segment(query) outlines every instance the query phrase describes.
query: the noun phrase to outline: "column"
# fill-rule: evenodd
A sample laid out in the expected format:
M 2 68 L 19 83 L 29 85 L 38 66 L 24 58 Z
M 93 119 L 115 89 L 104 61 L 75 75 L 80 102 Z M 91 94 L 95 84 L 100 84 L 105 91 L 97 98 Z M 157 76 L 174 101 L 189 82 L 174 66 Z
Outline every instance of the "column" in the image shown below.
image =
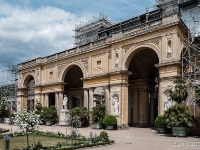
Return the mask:
M 121 90 L 121 95 L 120 102 L 121 100 L 120 115 L 120 124 L 122 125 L 122 129 L 124 130 L 128 130 L 129 129 L 128 122 L 128 85 L 122 85 Z
M 60 111 L 59 100 L 59 93 L 57 92 L 55 92 L 55 105 L 57 109 L 57 115 L 59 116 Z
M 153 125 L 154 123 L 154 118 L 155 120 L 154 115 L 154 92 L 151 92 L 150 95 L 150 124 Z
M 63 99 L 63 92 L 59 92 L 58 95 L 58 100 L 59 98 L 58 103 L 59 107 L 58 107 L 60 110 L 63 109 L 62 101 Z
M 93 96 L 94 90 L 95 89 L 91 88 L 89 90 L 89 111 L 91 111 L 93 107 Z
M 45 93 L 45 106 L 48 107 L 49 107 L 49 97 L 48 93 Z
M 104 89 L 105 94 L 104 95 L 105 97 L 106 109 L 109 115 L 110 113 L 111 115 L 111 107 L 110 103 L 111 105 L 110 98 L 109 86 L 105 86 Z
M 88 106 L 88 89 L 84 89 L 84 108 L 85 106 L 88 110 L 89 109 Z
M 132 113 L 133 115 L 132 109 L 133 105 L 132 100 L 133 97 L 131 96 L 133 96 L 132 91 L 130 88 L 128 91 L 128 123 L 132 124 Z

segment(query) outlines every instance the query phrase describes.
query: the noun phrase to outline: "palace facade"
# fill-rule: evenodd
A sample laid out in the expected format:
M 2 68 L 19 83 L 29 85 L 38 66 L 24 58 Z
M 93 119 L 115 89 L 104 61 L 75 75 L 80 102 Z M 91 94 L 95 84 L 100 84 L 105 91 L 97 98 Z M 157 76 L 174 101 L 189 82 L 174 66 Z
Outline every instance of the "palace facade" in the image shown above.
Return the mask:
M 182 66 L 181 59 L 182 51 L 189 46 L 185 43 L 183 39 L 187 38 L 189 30 L 181 19 L 180 15 L 179 6 L 175 0 L 176 5 L 170 5 L 175 3 L 173 0 L 164 0 L 157 3 L 157 8 L 140 15 L 116 24 L 112 24 L 106 17 L 102 16 L 98 19 L 88 24 L 76 28 L 76 45 L 74 48 L 60 52 L 50 56 L 37 58 L 28 62 L 24 62 L 18 65 L 18 99 L 17 97 L 18 110 L 26 109 L 29 110 L 33 109 L 35 104 L 39 102 L 44 106 L 48 107 L 52 105 L 56 106 L 59 113 L 62 108 L 62 101 L 65 94 L 68 98 L 68 109 L 84 106 L 91 110 L 97 100 L 101 100 L 106 104 L 107 112 L 116 116 L 118 120 L 118 125 L 125 129 L 129 126 L 140 126 L 144 127 L 153 124 L 156 116 L 163 113 L 169 106 L 171 102 L 168 95 L 169 88 L 173 87 L 173 81 L 176 77 L 180 77 L 182 72 Z M 106 25 L 97 26 L 98 30 L 92 30 L 98 23 L 107 21 Z

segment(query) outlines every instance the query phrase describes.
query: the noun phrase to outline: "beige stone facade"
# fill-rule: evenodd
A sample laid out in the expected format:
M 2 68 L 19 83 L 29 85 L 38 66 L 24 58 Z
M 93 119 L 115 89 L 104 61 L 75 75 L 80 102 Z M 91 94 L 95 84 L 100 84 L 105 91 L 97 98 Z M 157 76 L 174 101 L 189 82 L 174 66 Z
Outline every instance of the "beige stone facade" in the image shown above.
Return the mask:
M 166 90 L 173 86 L 172 82 L 174 78 L 181 75 L 181 52 L 186 46 L 180 39 L 187 37 L 187 30 L 177 14 L 175 14 L 158 19 L 127 30 L 121 31 L 110 36 L 104 39 L 93 42 L 87 45 L 81 46 L 45 57 L 36 59 L 28 62 L 22 63 L 18 65 L 18 74 L 19 78 L 18 89 L 18 110 L 25 109 L 31 109 L 26 107 L 34 106 L 38 101 L 44 106 L 56 105 L 59 113 L 62 108 L 62 103 L 63 95 L 66 94 L 68 98 L 68 109 L 75 107 L 86 106 L 90 111 L 95 104 L 95 89 L 101 87 L 100 94 L 100 99 L 106 104 L 108 113 L 116 116 L 118 120 L 118 124 L 125 128 L 129 126 L 148 126 L 153 123 L 156 116 L 163 113 L 165 101 L 167 99 Z M 34 83 L 32 96 L 29 92 L 29 88 L 28 84 L 32 79 Z M 28 104 L 32 100 L 32 104 Z

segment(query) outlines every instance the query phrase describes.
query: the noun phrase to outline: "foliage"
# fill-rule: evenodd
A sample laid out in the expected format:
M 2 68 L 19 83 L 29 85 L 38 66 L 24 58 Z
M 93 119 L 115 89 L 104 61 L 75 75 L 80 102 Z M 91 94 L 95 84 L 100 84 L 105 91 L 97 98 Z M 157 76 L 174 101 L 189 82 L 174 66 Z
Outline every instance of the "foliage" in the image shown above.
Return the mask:
M 71 139 L 71 136 L 60 136 L 65 134 L 59 132 L 57 133 L 47 131 L 49 132 L 36 131 L 38 130 L 35 131 L 30 131 L 29 134 L 31 143 L 33 143 L 31 147 L 28 148 L 31 149 L 35 150 L 44 149 L 67 149 L 74 149 L 88 147 L 107 144 L 114 143 L 114 141 L 108 139 L 108 133 L 104 131 L 101 132 L 98 136 L 95 132 L 94 136 L 87 138 L 83 136 L 77 136 L 76 139 Z M 22 131 L 23 132 L 16 132 L 13 134 L 9 134 L 13 136 L 13 137 L 11 142 L 13 143 L 10 148 L 13 149 L 18 149 L 25 146 L 24 143 L 25 138 L 23 137 L 27 134 L 26 133 Z M 42 139 L 42 144 L 40 141 L 41 137 Z M 1 144 L 0 146 L 0 150 L 2 148 Z M 37 143 L 34 141 L 38 141 Z M 68 140 L 63 140 L 66 139 Z M 73 142 L 74 140 L 74 144 Z
M 70 116 L 73 116 L 71 117 L 75 116 L 81 121 L 81 125 L 84 126 L 86 126 L 90 123 L 88 121 L 89 113 L 86 107 L 77 107 L 73 108 L 70 112 Z
M 104 138 L 104 139 L 108 140 L 108 133 L 105 131 L 101 131 L 100 133 L 100 137 Z
M 76 116 L 69 116 L 68 121 L 67 120 L 68 124 L 69 127 L 78 128 L 80 125 L 80 121 L 78 117 Z
M 117 124 L 117 120 L 115 116 L 111 115 L 106 115 L 103 121 L 103 124 L 108 125 L 116 125 Z
M 43 109 L 42 104 L 38 102 L 35 106 L 35 113 L 39 115 L 41 115 L 43 111 Z
M 186 105 L 182 104 L 177 104 L 171 107 L 167 110 L 164 112 L 165 122 L 167 127 L 169 128 L 173 126 L 177 126 L 181 125 L 190 127 L 193 126 L 194 126 L 195 121 L 194 117 L 190 111 L 187 107 Z
M 93 123 L 99 122 L 102 123 L 104 118 L 106 115 L 106 108 L 105 104 L 101 104 L 101 102 L 100 101 L 96 101 L 96 106 L 91 109 L 93 110 L 89 113 L 91 113 L 91 118 Z
M 49 107 L 43 107 L 43 113 L 42 113 L 44 121 L 56 121 L 57 119 L 57 111 L 55 106 L 51 106 Z
M 73 108 L 70 112 L 70 115 L 73 116 L 77 116 L 79 118 L 88 117 L 89 115 L 89 113 L 86 107 L 77 107 Z
M 163 115 L 159 115 L 161 116 L 157 116 L 155 120 L 155 126 L 158 128 L 165 128 L 166 126 L 165 120 L 165 116 Z
M 181 103 L 186 100 L 186 99 L 188 95 L 188 89 L 186 83 L 186 81 L 184 79 L 178 78 L 177 79 L 173 81 L 175 85 L 175 87 L 169 90 L 169 94 L 172 100 L 178 103 Z
M 4 100 L 0 100 L 0 118 L 2 118 L 6 116 L 8 116 L 9 107 L 8 103 Z
M 15 117 L 13 121 L 15 126 L 17 126 L 21 129 L 26 129 L 27 141 L 27 145 L 29 149 L 29 147 L 28 132 L 33 130 L 41 123 L 40 116 L 35 113 L 35 111 L 27 112 L 24 110 L 25 111 L 17 112 L 15 113 Z

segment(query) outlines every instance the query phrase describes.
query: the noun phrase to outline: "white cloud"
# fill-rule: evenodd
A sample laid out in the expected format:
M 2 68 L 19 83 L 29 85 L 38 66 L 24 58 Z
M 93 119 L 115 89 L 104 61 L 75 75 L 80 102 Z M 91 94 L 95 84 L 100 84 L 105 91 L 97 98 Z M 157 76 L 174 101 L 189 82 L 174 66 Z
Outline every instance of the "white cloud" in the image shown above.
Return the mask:
M 45 7 L 41 7 L 35 10 L 26 7 L 22 7 L 17 5 L 11 5 L 1 0 L 0 1 L 0 6 L 4 9 L 0 9 L 0 57 L 1 55 L 0 64 L 3 66 L 10 65 L 22 62 L 28 59 L 32 59 L 37 57 L 49 55 L 73 47 L 73 43 L 74 41 L 72 37 L 74 34 L 73 30 L 75 26 L 75 24 L 79 24 L 81 22 L 85 22 L 86 18 L 90 18 L 93 16 L 90 14 L 83 14 L 78 17 L 76 15 L 58 8 L 49 6 Z

